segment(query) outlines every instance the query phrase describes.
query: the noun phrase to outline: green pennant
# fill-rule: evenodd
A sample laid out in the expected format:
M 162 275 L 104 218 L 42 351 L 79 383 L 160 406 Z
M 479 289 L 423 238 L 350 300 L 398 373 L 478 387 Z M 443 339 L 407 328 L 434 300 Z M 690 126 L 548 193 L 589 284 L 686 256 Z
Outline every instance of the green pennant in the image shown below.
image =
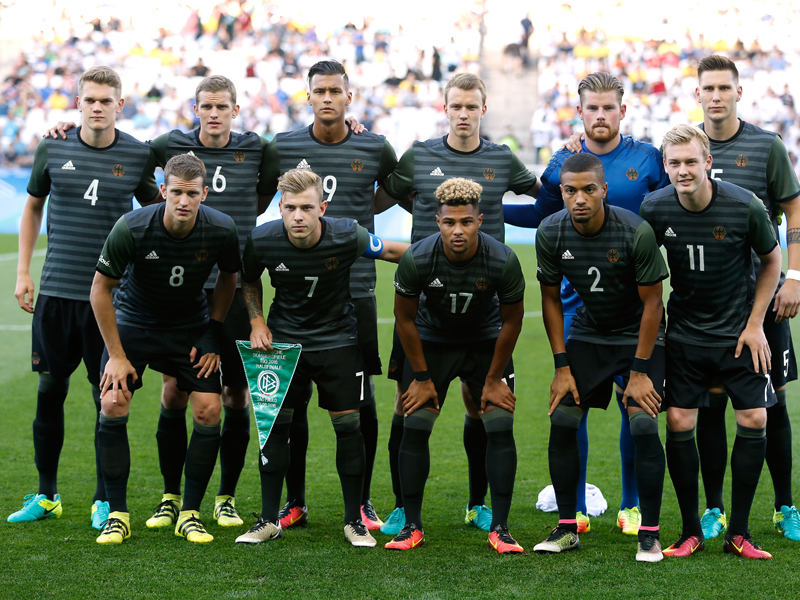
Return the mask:
M 276 418 L 280 410 L 297 366 L 302 348 L 301 344 L 273 344 L 273 350 L 251 350 L 250 342 L 236 340 L 237 348 L 242 359 L 246 376 L 248 381 L 259 438 L 259 446 L 262 450 L 267 441 Z M 266 461 L 262 453 L 261 460 Z

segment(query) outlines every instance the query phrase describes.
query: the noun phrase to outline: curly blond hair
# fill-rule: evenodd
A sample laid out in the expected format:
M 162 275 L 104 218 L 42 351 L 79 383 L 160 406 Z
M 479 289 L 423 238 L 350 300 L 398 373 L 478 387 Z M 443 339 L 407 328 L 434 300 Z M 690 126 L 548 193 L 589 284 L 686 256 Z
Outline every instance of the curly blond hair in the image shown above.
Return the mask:
M 472 180 L 464 178 L 450 178 L 445 181 L 436 189 L 435 194 L 439 211 L 443 205 L 454 206 L 461 206 L 470 205 L 477 208 L 481 200 L 482 186 Z

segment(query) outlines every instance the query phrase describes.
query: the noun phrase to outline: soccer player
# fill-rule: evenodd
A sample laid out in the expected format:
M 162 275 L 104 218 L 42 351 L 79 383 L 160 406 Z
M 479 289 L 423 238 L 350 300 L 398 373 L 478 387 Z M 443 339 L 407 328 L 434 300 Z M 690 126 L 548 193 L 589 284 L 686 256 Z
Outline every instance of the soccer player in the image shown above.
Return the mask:
M 738 119 L 736 107 L 742 93 L 735 64 L 726 57 L 712 55 L 701 60 L 698 66 L 698 85 L 696 95 L 704 113 L 704 122 L 701 127 L 709 137 L 711 153 L 714 159 L 711 177 L 732 183 L 751 191 L 764 202 L 776 233 L 781 213 L 786 217 L 789 270 L 782 280 L 766 314 L 763 326 L 775 362 L 771 375 L 778 402 L 767 410 L 767 440 L 766 461 L 772 477 L 774 492 L 773 524 L 790 540 L 800 541 L 800 516 L 794 504 L 791 487 L 792 457 L 792 433 L 786 406 L 786 383 L 797 379 L 797 368 L 788 319 L 795 317 L 800 305 L 800 187 L 786 149 L 779 135 Z M 701 519 L 704 535 L 708 539 L 725 532 L 726 520 L 722 489 L 727 462 L 727 443 L 724 417 L 728 396 L 724 387 L 713 387 L 711 391 L 710 406 L 700 409 L 697 426 L 697 441 L 706 496 L 707 507 Z
M 578 134 L 573 150 L 593 154 L 602 162 L 609 185 L 607 203 L 624 208 L 638 214 L 640 204 L 646 194 L 670 184 L 663 167 L 663 160 L 657 149 L 650 144 L 619 134 L 620 122 L 626 114 L 626 105 L 622 103 L 624 88 L 617 78 L 605 72 L 594 72 L 580 82 L 578 89 L 580 104 L 577 109 L 586 129 L 583 138 Z M 635 443 L 631 433 L 628 412 L 623 403 L 624 382 L 619 376 L 616 380 L 617 403 L 621 414 L 620 445 L 622 492 L 617 522 L 623 533 L 636 536 L 641 520 L 635 473 Z M 541 178 L 542 188 L 534 205 L 504 205 L 505 222 L 522 227 L 538 227 L 542 219 L 561 210 L 564 206 L 560 188 L 560 173 L 562 165 L 573 153 L 568 149 L 563 149 L 553 155 Z M 581 460 L 581 472 L 578 499 L 578 533 L 590 532 L 590 521 L 586 510 L 585 489 L 589 445 L 587 427 L 589 409 L 583 411 L 578 436 Z M 567 339 L 572 321 L 582 301 L 569 281 L 565 279 L 562 291 L 562 308 L 564 316 L 564 338 Z
M 103 350 L 103 341 L 89 302 L 93 269 L 106 237 L 118 218 L 131 209 L 134 194 L 142 204 L 152 203 L 160 196 L 152 174 L 154 166 L 149 147 L 115 128 L 116 117 L 124 105 L 119 75 L 108 67 L 94 67 L 83 73 L 78 84 L 77 106 L 81 114 L 81 126 L 68 134 L 62 143 L 47 138 L 39 143 L 28 187 L 28 198 L 21 220 L 15 295 L 22 309 L 34 315 L 32 327 L 32 370 L 39 373 L 37 405 L 33 428 L 35 460 L 39 475 L 38 493 L 27 495 L 22 509 L 7 517 L 10 522 L 33 521 L 62 515 L 62 505 L 57 486 L 59 458 L 64 439 L 64 403 L 68 392 L 70 377 L 83 359 L 86 367 L 98 416 L 100 412 L 100 361 Z M 31 258 L 37 240 L 48 194 L 50 198 L 47 213 L 48 248 L 42 274 L 40 291 L 34 312 L 34 284 L 30 275 Z M 92 526 L 99 530 L 108 516 L 108 506 L 100 466 L 96 461 L 97 481 L 91 513 Z M 95 421 L 95 452 L 97 457 L 97 433 L 99 421 Z
M 637 562 L 658 562 L 663 558 L 659 538 L 659 518 L 666 461 L 659 436 L 657 419 L 663 395 L 664 370 L 662 282 L 669 275 L 651 226 L 636 214 L 604 202 L 608 190 L 602 161 L 590 153 L 580 153 L 565 159 L 559 173 L 565 209 L 544 219 L 537 230 L 536 245 L 543 317 L 553 354 L 556 370 L 550 393 L 549 415 L 551 422 L 548 458 L 559 511 L 559 523 L 546 540 L 533 548 L 538 553 L 557 553 L 579 547 L 578 526 L 576 518 L 580 471 L 580 461 L 577 434 L 583 412 L 592 406 L 606 410 L 614 377 L 622 376 L 624 389 L 623 397 L 635 446 L 635 465 L 642 519 L 638 532 Z M 565 277 L 584 301 L 575 314 L 565 345 L 561 285 Z
M 699 460 L 694 438 L 698 409 L 707 405 L 710 383 L 719 380 L 724 384 L 736 414 L 737 432 L 731 458 L 732 476 L 731 519 L 727 529 L 723 549 L 746 558 L 772 558 L 751 540 L 748 528 L 749 513 L 765 457 L 767 409 L 777 402 L 770 379 L 770 349 L 762 327 L 765 315 L 780 278 L 781 254 L 765 205 L 751 192 L 727 182 L 710 179 L 706 171 L 712 168 L 708 137 L 699 128 L 680 124 L 669 131 L 663 141 L 665 167 L 673 185 L 648 195 L 642 204 L 640 214 L 652 225 L 658 242 L 666 247 L 672 288 L 668 305 L 669 323 L 666 340 L 667 424 L 666 455 L 683 520 L 683 531 L 678 540 L 663 552 L 666 556 L 684 557 L 704 548 L 704 538 L 698 512 L 698 482 Z M 760 257 L 760 264 L 754 281 L 751 249 Z
M 352 99 L 348 77 L 343 66 L 336 61 L 326 60 L 314 64 L 308 72 L 308 102 L 314 113 L 314 121 L 310 126 L 291 132 L 278 134 L 265 149 L 266 170 L 261 173 L 261 181 L 269 186 L 264 193 L 270 197 L 276 192 L 279 175 L 295 168 L 310 168 L 322 178 L 328 218 L 353 218 L 370 232 L 374 232 L 374 206 L 375 184 L 381 184 L 397 163 L 395 151 L 384 136 L 364 132 L 356 136 L 345 120 L 345 112 Z M 375 405 L 373 376 L 383 373 L 378 345 L 375 287 L 376 275 L 374 261 L 361 256 L 352 267 L 350 280 L 352 301 L 358 325 L 358 343 L 363 355 L 366 371 L 364 401 L 359 410 L 366 455 L 366 469 L 361 501 L 361 519 L 368 529 L 378 529 L 383 524 L 370 501 L 371 482 L 378 437 L 378 419 Z M 290 435 L 290 467 L 286 474 L 287 500 L 281 512 L 281 524 L 283 528 L 307 522 L 307 509 L 305 499 L 305 470 L 308 441 L 307 406 L 297 406 L 294 412 Z
M 398 262 L 408 244 L 382 241 L 352 219 L 327 219 L 322 179 L 310 169 L 293 169 L 282 175 L 279 182 L 281 219 L 267 223 L 255 229 L 248 240 L 243 260 L 243 289 L 252 327 L 250 339 L 253 349 L 271 349 L 273 342 L 302 343 L 302 352 L 290 386 L 262 453 L 260 464 L 262 507 L 260 518 L 250 530 L 236 539 L 240 543 L 258 543 L 282 537 L 279 514 L 281 493 L 289 458 L 289 438 L 294 409 L 307 405 L 311 392 L 311 382 L 316 382 L 320 407 L 328 410 L 337 439 L 336 464 L 342 487 L 345 510 L 345 537 L 353 546 L 372 547 L 377 543 L 361 520 L 360 511 L 365 465 L 365 449 L 360 427 L 359 409 L 364 399 L 364 382 L 366 375 L 357 337 L 357 324 L 350 296 L 350 269 L 360 256 Z M 263 316 L 261 274 L 268 270 L 275 294 L 266 323 Z
M 398 335 L 405 351 L 401 399 L 404 416 L 404 429 L 399 455 L 399 467 L 406 522 L 400 533 L 384 547 L 396 550 L 409 550 L 424 544 L 422 501 L 430 466 L 429 439 L 451 382 L 458 376 L 469 386 L 473 408 L 486 428 L 487 442 L 484 467 L 491 487 L 492 515 L 488 544 L 499 553 L 520 553 L 524 550 L 509 533 L 508 518 L 513 492 L 517 460 L 513 423 L 515 409 L 513 351 L 522 326 L 525 282 L 517 256 L 509 247 L 479 231 L 483 218 L 480 207 L 482 186 L 466 178 L 449 178 L 434 191 L 438 206 L 437 222 L 440 232 L 415 243 L 405 252 L 395 275 L 395 313 Z
M 435 219 L 438 209 L 435 191 L 446 178 L 459 177 L 480 181 L 482 186 L 481 208 L 484 218 L 482 229 L 483 233 L 501 242 L 505 239 L 502 198 L 507 191 L 535 196 L 539 188 L 538 180 L 507 146 L 490 143 L 480 137 L 480 123 L 487 110 L 485 83 L 476 75 L 464 73 L 453 77 L 445 87 L 445 113 L 449 122 L 449 131 L 444 137 L 414 143 L 402 156 L 395 170 L 377 191 L 378 210 L 396 201 L 407 207 L 409 197 L 413 206 L 412 244 L 438 232 Z M 461 388 L 465 408 L 464 443 L 469 465 L 469 494 L 465 522 L 484 530 L 491 530 L 492 511 L 484 505 L 488 484 L 485 462 L 487 443 L 486 431 L 467 384 L 462 381 Z M 390 465 L 396 506 L 381 529 L 385 533 L 395 535 L 399 533 L 405 522 L 398 467 L 399 449 L 404 430 L 401 391 L 404 360 L 403 347 L 395 334 L 388 377 L 397 381 L 395 408 L 389 442 Z
M 130 537 L 130 522 L 127 504 L 127 486 L 131 461 L 127 430 L 131 396 L 142 384 L 142 375 L 147 365 L 156 370 L 167 369 L 176 376 L 179 388 L 191 396 L 194 426 L 185 461 L 186 491 L 174 533 L 198 544 L 213 541 L 199 517 L 200 504 L 215 465 L 220 443 L 220 392 L 218 339 L 222 337 L 221 329 L 236 288 L 237 274 L 241 265 L 236 226 L 228 215 L 201 205 L 207 194 L 205 165 L 199 158 L 184 154 L 171 159 L 165 167 L 165 183 L 160 186 L 165 203 L 131 212 L 121 217 L 109 235 L 99 259 L 91 293 L 91 303 L 107 349 L 103 352 L 102 405 L 99 434 L 100 459 L 110 510 L 109 520 L 96 542 L 103 544 L 118 544 Z M 214 304 L 209 306 L 203 288 L 215 264 L 218 270 Z

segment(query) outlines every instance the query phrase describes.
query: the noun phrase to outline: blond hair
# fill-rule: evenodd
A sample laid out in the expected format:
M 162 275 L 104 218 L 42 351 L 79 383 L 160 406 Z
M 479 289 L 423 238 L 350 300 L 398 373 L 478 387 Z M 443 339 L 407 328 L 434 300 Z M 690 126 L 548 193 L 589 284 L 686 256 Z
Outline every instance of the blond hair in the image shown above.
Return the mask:
M 463 206 L 470 205 L 477 208 L 481 200 L 482 186 L 472 180 L 464 178 L 449 178 L 436 189 L 435 194 L 439 211 L 445 206 Z
M 200 92 L 207 92 L 212 93 L 225 91 L 229 92 L 232 104 L 236 106 L 236 88 L 232 81 L 226 77 L 219 75 L 214 75 L 205 78 L 199 83 L 196 89 L 196 104 L 200 104 L 199 97 Z
M 112 68 L 105 66 L 95 66 L 84 72 L 79 79 L 78 86 L 79 95 L 82 94 L 84 85 L 87 81 L 101 85 L 107 85 L 114 88 L 118 99 L 121 97 L 121 80 L 118 74 Z
M 710 143 L 708 137 L 705 132 L 697 127 L 686 124 L 681 124 L 674 127 L 665 134 L 662 144 L 662 154 L 666 157 L 666 150 L 669 145 L 679 145 L 692 143 L 696 141 L 699 145 L 704 159 L 710 155 Z
M 277 189 L 282 193 L 298 194 L 313 187 L 316 191 L 321 203 L 323 200 L 323 190 L 321 177 L 308 168 L 295 168 L 281 175 L 278 181 Z
M 169 185 L 170 176 L 183 181 L 193 181 L 198 178 L 202 180 L 202 185 L 205 186 L 207 172 L 203 161 L 193 155 L 187 154 L 179 154 L 171 158 L 166 164 L 164 168 L 165 180 L 165 185 Z
M 446 85 L 444 95 L 446 105 L 449 91 L 453 88 L 456 88 L 464 90 L 470 90 L 477 89 L 480 91 L 483 105 L 485 105 L 487 96 L 486 87 L 482 79 L 476 75 L 469 73 L 460 73 L 451 78 Z
M 595 93 L 614 92 L 617 94 L 617 100 L 621 105 L 624 92 L 624 88 L 621 82 L 617 78 L 606 72 L 595 72 L 585 77 L 580 83 L 578 87 L 578 92 L 582 106 L 584 98 L 584 92 L 590 92 Z

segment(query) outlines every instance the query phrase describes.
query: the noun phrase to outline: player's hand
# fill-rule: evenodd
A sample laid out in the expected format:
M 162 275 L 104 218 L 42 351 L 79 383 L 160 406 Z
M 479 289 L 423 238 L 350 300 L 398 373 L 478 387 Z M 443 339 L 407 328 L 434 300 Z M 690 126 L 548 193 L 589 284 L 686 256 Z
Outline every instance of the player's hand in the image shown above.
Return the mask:
M 585 140 L 585 132 L 574 132 L 567 141 L 562 147 L 562 149 L 566 149 L 573 153 L 580 153 L 582 150 L 582 141 Z
M 110 388 L 112 392 L 112 402 L 115 404 L 123 404 L 130 400 L 132 393 L 127 386 L 127 378 L 131 375 L 133 383 L 138 380 L 138 374 L 133 366 L 127 358 L 110 358 L 106 364 L 100 384 L 101 394 L 101 399 Z
M 775 322 L 780 322 L 784 320 L 793 318 L 797 315 L 800 308 L 800 281 L 786 279 L 784 283 L 775 298 L 773 310 L 776 313 Z
M 273 350 L 272 341 L 272 336 L 271 332 L 265 323 L 254 326 L 251 325 L 251 336 L 250 334 L 251 349 L 258 350 Z
M 488 402 L 497 407 L 508 411 L 514 414 L 515 408 L 516 397 L 505 382 L 501 379 L 491 379 L 487 378 L 484 384 L 481 397 L 481 403 L 480 414 L 484 414 Z
M 651 380 L 647 374 L 631 371 L 630 378 L 623 395 L 623 404 L 627 408 L 629 398 L 633 399 L 637 405 L 648 413 L 652 417 L 657 418 L 660 410 L 661 402 L 661 398 L 657 393 L 654 388 Z
M 32 313 L 34 312 L 34 283 L 29 274 L 24 275 L 18 274 L 15 289 L 15 297 L 16 297 L 20 307 L 27 312 Z
M 368 130 L 363 124 L 359 123 L 357 119 L 353 116 L 349 116 L 344 120 L 350 128 L 355 134 L 359 134 L 368 131 Z
M 739 337 L 735 353 L 735 358 L 740 357 L 743 346 L 747 345 L 751 352 L 755 372 L 765 374 L 770 370 L 771 358 L 771 352 L 762 327 L 760 324 L 752 326 L 748 325 Z
M 216 353 L 205 353 L 192 368 L 199 369 L 197 376 L 197 378 L 208 378 L 213 373 L 218 371 L 220 363 L 220 356 Z M 191 362 L 194 363 L 198 353 L 198 349 L 193 346 L 189 357 Z
M 435 410 L 439 411 L 438 395 L 432 380 L 421 382 L 413 380 L 408 389 L 401 397 L 404 414 L 406 417 L 425 405 L 432 398 Z
M 576 405 L 580 405 L 580 400 L 575 381 L 568 366 L 557 369 L 552 383 L 551 384 L 548 416 L 550 417 L 561 401 L 568 393 L 572 393 Z
M 56 140 L 59 136 L 63 139 L 66 139 L 66 131 L 76 128 L 77 124 L 73 122 L 58 122 L 56 126 L 49 129 L 44 135 L 45 138 L 50 137 Z

